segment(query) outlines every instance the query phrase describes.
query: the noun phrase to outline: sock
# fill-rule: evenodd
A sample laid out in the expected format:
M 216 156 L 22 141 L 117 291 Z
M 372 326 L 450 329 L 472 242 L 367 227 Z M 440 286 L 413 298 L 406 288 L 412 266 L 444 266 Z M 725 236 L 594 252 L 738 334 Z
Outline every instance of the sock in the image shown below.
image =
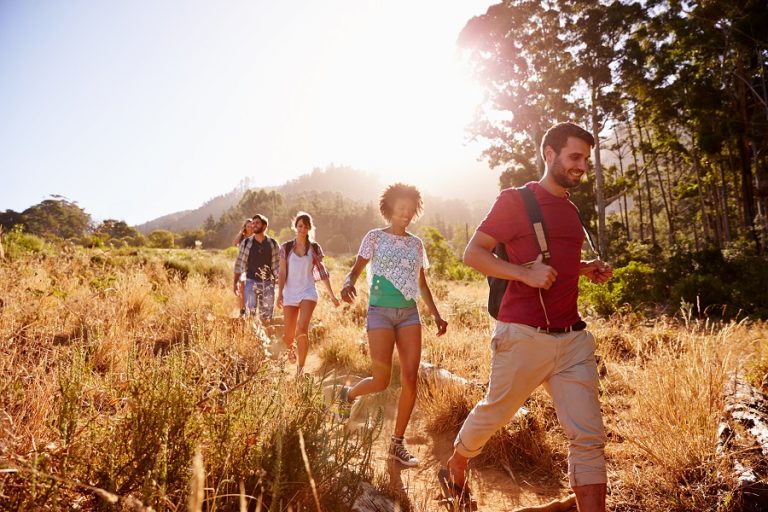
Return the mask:
M 397 444 L 403 444 L 404 440 L 404 437 L 402 436 L 393 436 L 395 435 L 391 436 L 391 442 Z

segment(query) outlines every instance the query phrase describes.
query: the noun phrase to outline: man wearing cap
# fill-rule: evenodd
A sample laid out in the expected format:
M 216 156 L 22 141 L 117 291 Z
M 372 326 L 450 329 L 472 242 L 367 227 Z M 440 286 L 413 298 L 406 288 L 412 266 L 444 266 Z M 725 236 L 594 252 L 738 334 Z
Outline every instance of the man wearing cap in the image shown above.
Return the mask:
M 242 240 L 239 246 L 238 253 L 234 269 L 234 293 L 238 295 L 238 283 L 242 273 L 246 272 L 246 280 L 244 289 L 245 297 L 245 306 L 249 315 L 255 314 L 257 310 L 262 323 L 267 323 L 271 322 L 273 314 L 275 291 L 275 284 L 279 270 L 279 248 L 276 240 L 266 235 L 268 220 L 266 216 L 257 213 L 253 218 L 253 235 Z

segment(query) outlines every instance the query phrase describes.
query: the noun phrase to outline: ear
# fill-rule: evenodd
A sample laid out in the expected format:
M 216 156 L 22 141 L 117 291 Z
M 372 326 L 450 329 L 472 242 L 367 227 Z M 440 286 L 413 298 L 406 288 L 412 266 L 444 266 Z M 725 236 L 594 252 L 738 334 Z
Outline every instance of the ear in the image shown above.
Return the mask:
M 550 145 L 546 145 L 544 149 L 544 154 L 545 160 L 547 164 L 551 164 L 557 156 L 555 150 Z

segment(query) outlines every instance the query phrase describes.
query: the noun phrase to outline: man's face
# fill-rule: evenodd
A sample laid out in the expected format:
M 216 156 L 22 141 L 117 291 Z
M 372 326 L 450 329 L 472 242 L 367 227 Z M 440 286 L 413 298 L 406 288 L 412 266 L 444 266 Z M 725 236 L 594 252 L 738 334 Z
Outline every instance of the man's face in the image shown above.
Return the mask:
M 253 220 L 253 230 L 255 234 L 262 234 L 267 226 L 259 219 L 257 218 Z
M 590 156 L 590 147 L 588 143 L 577 137 L 569 137 L 566 144 L 557 156 L 550 147 L 551 155 L 548 154 L 549 172 L 556 183 L 562 187 L 568 189 L 577 187 L 580 183 L 582 177 L 587 170 L 588 160 Z

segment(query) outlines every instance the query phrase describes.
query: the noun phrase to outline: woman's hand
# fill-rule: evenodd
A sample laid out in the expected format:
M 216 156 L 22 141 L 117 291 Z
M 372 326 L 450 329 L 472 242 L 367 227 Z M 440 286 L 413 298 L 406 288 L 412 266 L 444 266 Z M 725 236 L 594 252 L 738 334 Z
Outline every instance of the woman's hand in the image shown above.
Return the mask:
M 334 306 L 337 307 L 340 305 L 340 301 L 334 294 L 331 298 L 331 300 Z
M 341 293 L 341 299 L 345 302 L 352 304 L 354 301 L 357 295 L 355 287 L 352 285 L 347 285 L 342 288 Z
M 277 300 L 277 304 L 280 309 L 284 308 L 283 307 L 283 297 L 282 293 L 278 293 Z
M 434 317 L 437 328 L 437 336 L 439 337 L 445 334 L 447 330 L 448 324 L 447 320 L 446 322 L 439 314 Z

